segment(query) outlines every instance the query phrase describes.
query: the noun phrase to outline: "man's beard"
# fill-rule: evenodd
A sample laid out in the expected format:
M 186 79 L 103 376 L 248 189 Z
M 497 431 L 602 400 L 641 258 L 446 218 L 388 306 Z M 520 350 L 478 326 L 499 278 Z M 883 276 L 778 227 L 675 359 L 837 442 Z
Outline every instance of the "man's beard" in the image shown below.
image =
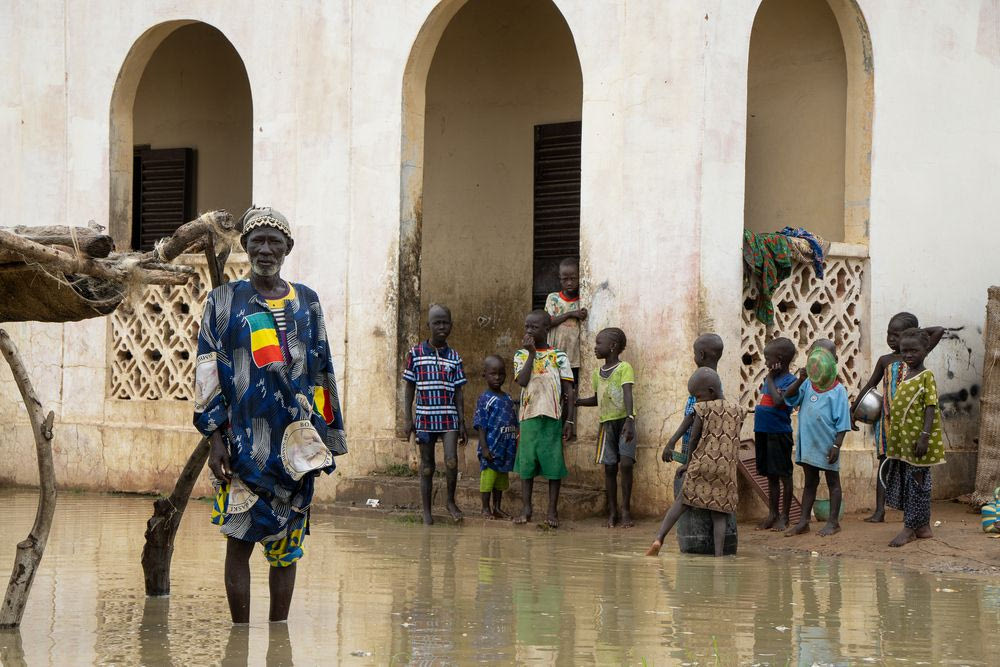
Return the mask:
M 277 275 L 281 269 L 282 261 L 277 261 L 269 266 L 261 266 L 258 260 L 251 260 L 251 267 L 254 274 L 264 277 L 271 277 Z

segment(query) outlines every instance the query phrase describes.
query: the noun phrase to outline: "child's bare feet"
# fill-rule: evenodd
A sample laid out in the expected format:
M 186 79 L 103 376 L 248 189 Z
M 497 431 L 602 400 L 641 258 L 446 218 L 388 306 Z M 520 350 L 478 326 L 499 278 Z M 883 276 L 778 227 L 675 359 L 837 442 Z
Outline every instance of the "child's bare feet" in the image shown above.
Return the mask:
M 657 556 L 662 546 L 662 542 L 658 540 L 655 540 L 646 552 L 645 556 Z
M 771 530 L 779 516 L 773 514 L 769 514 L 756 528 L 756 530 Z
M 885 513 L 884 510 L 879 511 L 877 509 L 872 515 L 862 520 L 871 523 L 879 523 L 884 522 L 884 517 Z
M 608 515 L 607 522 L 607 528 L 614 528 L 618 524 L 619 518 L 616 512 Z
M 783 532 L 785 537 L 789 537 L 807 533 L 810 531 L 810 526 L 808 522 L 803 523 L 801 522 Z
M 520 515 L 513 519 L 513 523 L 519 525 L 530 523 L 532 517 L 530 513 L 525 513 Z
M 901 547 L 917 539 L 917 536 L 914 530 L 904 526 L 903 530 L 889 543 L 889 547 Z
M 545 523 L 549 528 L 558 528 L 559 524 L 558 515 L 550 513 L 546 518 Z
M 465 516 L 463 514 L 454 502 L 448 502 L 446 507 L 453 520 L 456 522 L 461 522 Z
M 511 519 L 511 515 L 499 508 L 495 508 L 492 513 L 492 516 L 497 519 L 503 520 L 507 520 Z
M 915 530 L 915 536 L 919 539 L 925 539 L 933 537 L 933 534 L 930 525 L 925 525 L 920 527 Z
M 424 525 L 433 525 L 434 521 L 431 513 L 429 510 L 423 512 L 423 521 Z
M 483 518 L 489 520 L 493 520 L 497 518 L 491 510 L 487 508 L 484 508 L 481 513 Z
M 623 511 L 622 515 L 621 524 L 620 524 L 622 528 L 630 528 L 635 526 L 634 522 L 628 512 Z
M 831 524 L 829 523 L 817 533 L 821 537 L 830 536 L 840 532 L 841 528 L 839 524 Z
M 780 514 L 777 518 L 774 524 L 771 528 L 772 531 L 780 532 L 784 532 L 788 527 L 788 515 Z

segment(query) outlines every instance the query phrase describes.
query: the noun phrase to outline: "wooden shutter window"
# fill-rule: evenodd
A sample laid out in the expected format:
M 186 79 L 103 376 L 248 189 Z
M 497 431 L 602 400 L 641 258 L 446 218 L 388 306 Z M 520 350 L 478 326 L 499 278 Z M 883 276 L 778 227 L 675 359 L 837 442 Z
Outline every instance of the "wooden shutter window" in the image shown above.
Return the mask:
M 133 219 L 132 246 L 138 250 L 151 250 L 158 239 L 171 235 L 181 225 L 195 217 L 195 177 L 196 151 L 190 148 L 162 149 L 139 148 L 135 151 L 134 164 Z
M 560 290 L 558 274 L 560 261 L 568 257 L 579 258 L 580 244 L 581 121 L 534 126 L 534 185 L 533 308 L 542 308 L 548 293 Z

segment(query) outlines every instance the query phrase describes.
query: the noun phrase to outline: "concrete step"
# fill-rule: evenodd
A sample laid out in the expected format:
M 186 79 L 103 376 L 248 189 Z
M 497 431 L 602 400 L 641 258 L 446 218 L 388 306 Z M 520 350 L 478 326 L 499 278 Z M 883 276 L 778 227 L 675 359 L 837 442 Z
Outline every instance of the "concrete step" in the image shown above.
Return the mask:
M 419 478 L 412 476 L 368 475 L 343 479 L 337 485 L 337 503 L 364 505 L 368 498 L 378 498 L 381 507 L 387 509 L 420 510 Z M 564 483 L 561 488 L 559 506 L 560 519 L 575 520 L 604 515 L 606 511 L 604 489 L 575 486 Z M 465 514 L 478 513 L 481 507 L 478 474 L 473 480 L 464 476 L 459 480 L 456 492 L 456 502 Z M 522 506 L 521 481 L 512 475 L 510 489 L 503 494 L 503 509 L 512 514 L 519 512 Z M 540 477 L 535 480 L 533 502 L 535 518 L 543 518 L 548 501 L 548 482 Z M 442 476 L 434 476 L 432 503 L 436 515 L 438 509 L 443 509 L 446 502 L 446 479 Z

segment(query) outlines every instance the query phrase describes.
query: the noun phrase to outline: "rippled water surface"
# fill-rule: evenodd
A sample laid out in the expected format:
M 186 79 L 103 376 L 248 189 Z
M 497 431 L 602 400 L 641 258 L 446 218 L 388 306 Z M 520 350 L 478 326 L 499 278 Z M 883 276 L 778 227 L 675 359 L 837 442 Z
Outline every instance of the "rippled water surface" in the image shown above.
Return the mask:
M 208 521 L 209 505 L 193 501 L 179 533 L 173 563 L 173 596 L 162 599 L 145 599 L 139 562 L 145 521 L 151 512 L 151 499 L 64 493 L 60 497 L 54 530 L 19 633 L 0 633 L 0 658 L 5 665 L 140 664 L 449 664 L 529 662 L 568 664 L 844 664 L 900 662 L 911 664 L 996 664 L 1000 650 L 1000 581 L 930 575 L 859 561 L 745 553 L 725 559 L 677 555 L 671 541 L 658 560 L 639 556 L 651 537 L 643 532 L 571 529 L 555 532 L 495 523 L 424 527 L 406 521 L 315 515 L 288 625 L 267 623 L 267 567 L 261 553 L 253 557 L 252 625 L 232 629 L 222 583 L 224 541 Z M 0 572 L 6 578 L 16 542 L 28 534 L 37 499 L 33 492 L 0 490 Z

